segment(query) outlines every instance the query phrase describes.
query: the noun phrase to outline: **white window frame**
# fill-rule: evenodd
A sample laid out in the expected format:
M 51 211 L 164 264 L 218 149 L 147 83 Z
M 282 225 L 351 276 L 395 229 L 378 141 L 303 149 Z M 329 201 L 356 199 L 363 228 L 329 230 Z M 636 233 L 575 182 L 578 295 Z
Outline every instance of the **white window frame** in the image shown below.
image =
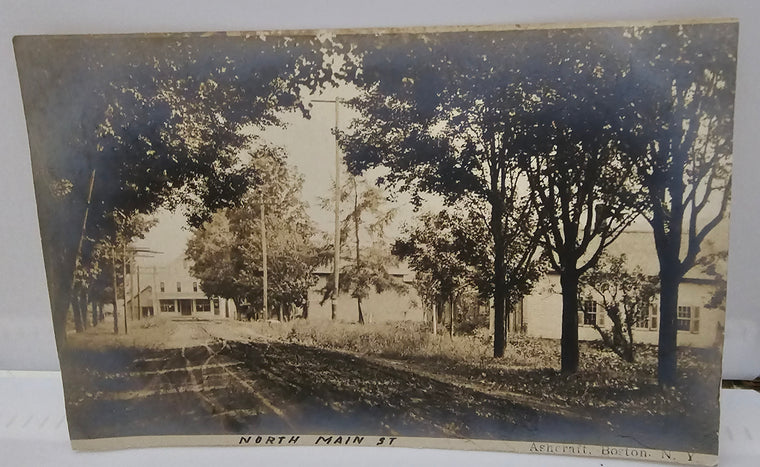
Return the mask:
M 634 325 L 634 329 L 639 330 L 648 330 L 653 331 L 658 329 L 659 321 L 658 309 L 657 305 L 653 304 L 649 304 L 647 307 L 647 315 L 635 321 Z
M 592 298 L 589 297 L 582 300 L 580 304 L 580 308 L 578 312 L 578 317 L 579 325 L 588 327 L 592 327 L 596 324 L 601 328 L 604 324 L 604 315 L 606 313 L 602 305 Z M 586 323 L 586 316 L 593 316 L 593 323 Z M 587 307 L 590 303 L 593 308 L 593 312 L 588 312 Z
M 689 332 L 693 334 L 698 334 L 700 331 L 700 308 L 696 306 L 686 305 L 678 305 L 676 320 L 676 324 L 678 332 Z M 683 329 L 679 322 L 688 322 L 688 329 Z M 688 311 L 688 316 L 684 315 Z
M 199 299 L 195 301 L 195 311 L 198 312 L 211 312 L 213 309 L 210 300 L 207 300 Z M 207 305 L 208 309 L 204 310 L 200 309 L 199 305 Z

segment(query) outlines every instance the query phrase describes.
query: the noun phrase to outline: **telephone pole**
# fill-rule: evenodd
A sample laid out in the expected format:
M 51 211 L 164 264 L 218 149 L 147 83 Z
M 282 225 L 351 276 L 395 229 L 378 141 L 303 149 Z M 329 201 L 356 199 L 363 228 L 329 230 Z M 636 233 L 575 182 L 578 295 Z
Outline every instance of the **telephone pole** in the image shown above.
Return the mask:
M 332 100 L 327 100 L 315 99 L 311 102 L 324 103 L 333 103 L 335 116 L 334 130 L 335 144 L 335 185 L 334 202 L 335 206 L 334 219 L 335 226 L 334 241 L 334 267 L 333 271 L 334 279 L 334 285 L 331 296 L 331 319 L 335 321 L 338 307 L 337 303 L 339 290 L 340 252 L 340 161 L 338 140 L 339 110 L 340 98 Z
M 127 310 L 127 289 L 126 285 L 127 275 L 127 268 L 126 239 L 122 244 L 122 285 L 123 293 L 124 315 L 124 328 L 125 334 L 128 334 L 128 328 L 127 319 L 128 315 Z M 130 292 L 130 316 L 133 303 L 134 294 Z M 132 289 L 132 281 L 130 277 L 130 289 Z M 131 268 L 130 273 L 131 275 Z
M 263 198 L 263 191 L 260 194 L 260 221 L 261 233 L 262 255 L 263 283 L 263 317 L 264 321 L 268 320 L 268 286 L 267 243 L 265 217 L 265 204 Z

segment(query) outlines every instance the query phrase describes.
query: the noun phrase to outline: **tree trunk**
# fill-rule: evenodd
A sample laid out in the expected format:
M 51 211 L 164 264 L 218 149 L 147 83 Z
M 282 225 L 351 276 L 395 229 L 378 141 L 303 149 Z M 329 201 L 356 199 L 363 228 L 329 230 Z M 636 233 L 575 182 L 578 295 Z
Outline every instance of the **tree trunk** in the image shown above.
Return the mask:
M 86 287 L 82 287 L 81 296 L 81 307 L 80 309 L 82 318 L 81 318 L 83 326 L 85 330 L 89 327 L 88 318 L 88 293 Z
M 563 304 L 562 311 L 561 358 L 561 371 L 564 373 L 574 373 L 578 370 L 579 360 L 578 329 L 578 291 L 579 275 L 575 267 L 566 267 L 562 270 L 560 279 L 562 292 L 562 300 Z
M 437 335 L 438 312 L 438 310 L 437 303 L 433 303 L 432 318 L 432 331 L 433 335 Z
M 303 319 L 308 319 L 309 313 L 309 305 L 308 294 L 305 298 L 304 303 L 302 309 L 302 315 Z
M 283 322 L 284 318 L 283 313 L 283 306 L 281 302 L 278 307 L 278 318 L 280 322 Z
M 680 278 L 678 272 L 679 262 L 667 261 L 663 263 L 665 267 L 661 266 L 660 277 L 661 288 L 660 295 L 660 324 L 658 343 L 658 381 L 661 386 L 674 386 L 677 378 L 677 313 Z
M 356 179 L 356 177 L 353 178 L 354 198 L 354 206 L 353 217 L 355 240 L 355 257 L 357 274 L 361 269 L 360 249 L 359 226 L 359 219 L 358 196 L 358 189 Z M 365 322 L 361 306 L 361 298 L 357 296 L 358 322 L 361 324 L 365 324 Z
M 92 321 L 93 327 L 97 326 L 99 317 L 98 314 L 98 308 L 97 310 L 98 302 L 95 300 L 91 300 L 92 317 Z
M 118 334 L 119 325 L 118 324 L 118 319 L 117 304 L 118 300 L 117 296 L 118 292 L 117 276 L 116 269 L 116 257 L 115 248 L 112 248 L 112 276 L 113 298 L 113 325 L 114 333 Z
M 503 243 L 502 206 L 499 200 L 492 205 L 491 226 L 492 234 L 494 241 L 494 353 L 494 357 L 499 358 L 504 356 L 506 341 L 505 312 L 505 299 L 507 291 L 505 276 L 505 253 Z
M 449 330 L 450 338 L 454 339 L 453 338 L 454 334 L 454 327 L 455 305 L 455 301 L 453 295 L 451 295 L 449 300 L 450 316 Z
M 71 298 L 71 306 L 74 318 L 75 330 L 77 333 L 81 333 L 83 331 L 82 314 L 81 310 L 80 293 L 80 285 L 75 285 Z
M 71 290 L 66 291 L 65 288 L 59 285 L 51 284 L 50 296 L 51 300 L 52 316 L 57 349 L 61 350 L 65 346 L 66 340 L 66 324 L 70 307 L 71 297 Z

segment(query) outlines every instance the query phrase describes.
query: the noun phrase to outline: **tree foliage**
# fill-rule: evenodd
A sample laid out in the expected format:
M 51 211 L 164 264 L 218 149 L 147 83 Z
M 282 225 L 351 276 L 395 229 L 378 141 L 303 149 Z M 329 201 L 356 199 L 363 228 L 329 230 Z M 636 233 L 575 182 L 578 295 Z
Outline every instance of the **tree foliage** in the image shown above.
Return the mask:
M 365 319 L 362 303 L 374 289 L 377 294 L 388 290 L 395 290 L 401 293 L 405 291 L 404 285 L 390 275 L 388 268 L 393 262 L 393 258 L 390 254 L 385 235 L 385 230 L 392 221 L 396 210 L 387 206 L 386 199 L 381 189 L 368 184 L 365 179 L 356 176 L 348 178 L 341 188 L 339 193 L 341 210 L 340 230 L 341 262 L 339 282 L 339 292 L 349 293 L 357 302 L 358 322 L 364 325 Z M 335 288 L 334 277 L 330 274 L 322 290 L 322 304 L 332 296 Z M 328 209 L 332 207 L 332 200 L 324 198 L 322 202 L 323 208 Z M 344 256 L 343 250 L 350 250 L 352 254 Z M 326 248 L 334 250 L 334 243 Z M 368 320 L 373 320 L 369 315 Z
M 151 213 L 160 206 L 171 208 L 185 206 L 189 221 L 197 227 L 216 210 L 236 205 L 251 184 L 252 172 L 235 157 L 255 137 L 244 129 L 280 124 L 276 112 L 298 109 L 305 113 L 300 94 L 333 80 L 329 64 L 325 64 L 323 40 L 303 34 L 294 39 L 282 36 L 176 35 L 135 35 L 91 38 L 87 36 L 21 37 L 14 40 L 29 127 L 37 200 L 58 340 L 64 339 L 63 325 L 77 254 L 83 215 L 87 205 L 90 176 L 95 175 L 86 234 L 95 239 L 116 237 L 118 227 L 109 213 Z
M 617 30 L 578 30 L 432 33 L 398 39 L 384 47 L 359 45 L 352 51 L 357 57 L 344 70 L 348 78 L 366 91 L 352 103 L 361 115 L 343 138 L 348 167 L 357 173 L 380 165 L 392 169 L 380 181 L 412 194 L 413 200 L 421 203 L 423 193 L 436 193 L 450 203 L 461 202 L 489 208 L 488 223 L 494 246 L 493 279 L 497 321 L 494 355 L 503 354 L 505 305 L 510 287 L 506 280 L 529 273 L 539 241 L 556 270 L 566 273 L 564 296 L 568 297 L 564 316 L 576 319 L 577 260 L 589 247 L 597 248 L 586 266 L 591 267 L 603 250 L 637 214 L 630 184 L 630 162 L 621 157 L 615 130 L 620 127 L 615 111 L 617 74 L 626 59 L 608 51 L 606 39 L 616 38 Z M 572 372 L 577 366 L 577 332 L 572 334 L 573 322 L 566 320 L 564 369 Z
M 526 34 L 509 32 L 485 32 L 433 33 L 411 36 L 365 39 L 352 37 L 354 46 L 343 72 L 348 80 L 364 90 L 364 94 L 348 103 L 360 113 L 342 139 L 349 171 L 359 173 L 382 165 L 390 170 L 378 181 L 403 192 L 410 192 L 414 204 L 421 204 L 425 193 L 437 194 L 448 204 L 472 205 L 477 213 L 486 212 L 485 220 L 494 245 L 491 272 L 497 320 L 494 343 L 494 355 L 503 356 L 505 340 L 505 304 L 509 303 L 507 277 L 517 277 L 530 268 L 538 242 L 519 242 L 517 238 L 534 238 L 538 225 L 530 200 L 520 191 L 521 185 L 513 147 L 520 135 L 514 129 L 518 122 L 513 110 L 525 92 L 521 87 L 523 55 L 541 52 L 536 38 L 544 33 L 533 31 Z M 524 265 L 525 270 L 509 269 L 507 263 Z
M 259 178 L 258 188 L 250 190 L 244 197 L 240 206 L 221 211 L 202 227 L 194 230 L 186 251 L 187 258 L 193 261 L 191 272 L 200 279 L 203 290 L 210 294 L 233 299 L 238 306 L 246 303 L 261 311 L 263 305 L 263 257 L 261 220 L 263 206 L 267 245 L 268 300 L 270 305 L 288 310 L 306 305 L 308 290 L 317 282 L 313 271 L 319 263 L 325 261 L 324 253 L 314 242 L 316 231 L 306 212 L 306 206 L 301 197 L 303 178 L 295 172 L 294 168 L 285 164 L 282 156 L 277 150 L 265 149 L 253 154 L 253 165 Z
M 392 253 L 407 262 L 417 276 L 417 291 L 426 306 L 431 307 L 435 305 L 440 312 L 445 302 L 450 300 L 460 289 L 473 286 L 477 282 L 476 272 L 468 263 L 468 252 L 459 248 L 455 232 L 455 225 L 458 220 L 446 211 L 423 214 L 418 217 L 418 224 L 413 227 L 407 226 L 404 237 L 396 240 L 393 245 Z
M 634 362 L 634 339 L 633 332 L 635 327 L 649 328 L 650 315 L 655 313 L 654 302 L 659 290 L 659 278 L 646 275 L 637 267 L 631 270 L 626 267 L 627 257 L 624 253 L 616 257 L 603 254 L 596 267 L 587 272 L 581 280 L 581 290 L 586 291 L 588 297 L 599 303 L 612 323 L 612 327 L 608 329 L 601 327 L 598 322 L 594 322 L 595 329 L 599 332 L 604 344 L 627 362 Z

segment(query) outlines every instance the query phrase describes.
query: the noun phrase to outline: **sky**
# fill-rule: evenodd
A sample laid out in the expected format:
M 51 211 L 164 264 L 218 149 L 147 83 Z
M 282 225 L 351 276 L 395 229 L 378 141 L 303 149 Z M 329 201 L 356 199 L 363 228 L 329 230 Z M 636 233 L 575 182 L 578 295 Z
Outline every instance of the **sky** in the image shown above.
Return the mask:
M 287 124 L 285 128 L 269 128 L 260 133 L 261 141 L 284 148 L 288 163 L 304 176 L 303 199 L 308 205 L 308 213 L 319 229 L 329 233 L 334 232 L 334 213 L 321 207 L 320 198 L 329 197 L 335 174 L 335 141 L 332 131 L 335 124 L 335 104 L 314 102 L 311 111 L 311 119 L 306 119 L 298 111 L 281 115 Z M 140 259 L 143 265 L 165 265 L 184 254 L 185 246 L 191 234 L 181 213 L 162 210 L 157 213 L 158 224 L 146 234 L 145 239 L 136 241 L 136 246 L 144 246 L 162 253 Z M 386 230 L 386 235 L 391 239 L 397 237 L 405 223 L 411 222 L 416 215 L 407 196 L 399 195 L 393 205 L 397 212 L 393 222 Z M 315 99 L 328 100 L 349 99 L 357 95 L 357 89 L 347 86 L 343 86 L 305 97 L 306 105 Z M 344 129 L 356 113 L 341 105 L 338 109 L 338 127 Z M 424 210 L 438 210 L 443 206 L 440 200 L 430 197 Z M 370 172 L 366 178 L 373 183 L 379 172 Z

